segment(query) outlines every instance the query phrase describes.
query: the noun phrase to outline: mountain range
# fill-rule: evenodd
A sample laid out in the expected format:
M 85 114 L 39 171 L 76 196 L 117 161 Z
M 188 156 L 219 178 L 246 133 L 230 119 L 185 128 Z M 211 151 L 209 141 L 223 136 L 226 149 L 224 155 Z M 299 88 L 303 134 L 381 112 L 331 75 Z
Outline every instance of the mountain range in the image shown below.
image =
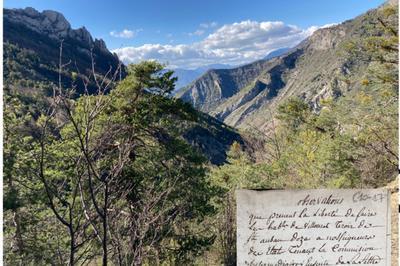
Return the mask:
M 192 104 L 196 108 L 235 128 L 255 128 L 259 130 L 266 130 L 274 116 L 279 105 L 291 97 L 298 97 L 304 99 L 316 112 L 321 108 L 320 100 L 330 98 L 335 99 L 352 90 L 356 90 L 360 87 L 359 82 L 353 82 L 353 77 L 359 77 L 368 65 L 361 60 L 350 59 L 345 47 L 350 41 L 374 34 L 376 30 L 372 22 L 378 10 L 371 10 L 364 14 L 335 26 L 319 29 L 295 47 L 281 50 L 278 56 L 270 57 L 242 66 L 229 69 L 213 69 L 208 71 L 178 92 L 175 96 Z
M 178 78 L 178 79 L 175 85 L 176 89 L 175 89 L 174 93 L 177 93 L 179 90 L 188 85 L 195 80 L 201 76 L 206 72 L 211 69 L 228 69 L 234 67 L 226 64 L 209 64 L 211 65 L 207 65 L 193 69 L 189 69 L 179 68 L 173 69 L 174 73 L 174 76 Z
M 336 99 L 360 87 L 359 82 L 352 81 L 354 77 L 359 77 L 365 70 L 368 64 L 363 61 L 351 59 L 346 52 L 345 46 L 349 41 L 372 34 L 375 29 L 372 22 L 377 10 L 372 10 L 356 18 L 331 27 L 319 29 L 295 47 L 275 50 L 262 59 L 242 66 L 233 66 L 220 64 L 205 66 L 194 70 L 176 69 L 174 74 L 179 78 L 176 87 L 175 96 L 191 104 L 202 113 L 200 121 L 188 129 L 184 137 L 206 155 L 212 163 L 221 164 L 226 160 L 226 151 L 234 141 L 245 143 L 243 132 L 239 134 L 239 130 L 252 128 L 262 132 L 268 129 L 279 105 L 292 97 L 303 98 L 317 113 L 321 106 L 321 100 L 330 98 Z M 32 86 L 37 87 L 35 93 L 50 96 L 51 87 L 58 84 L 60 52 L 60 46 L 62 42 L 62 59 L 65 66 L 61 74 L 64 88 L 70 87 L 77 75 L 83 78 L 91 76 L 93 67 L 99 75 L 105 75 L 121 66 L 119 73 L 121 79 L 126 75 L 126 68 L 119 60 L 116 54 L 111 53 L 102 40 L 94 39 L 85 28 L 73 29 L 63 15 L 57 12 L 48 10 L 39 12 L 32 8 L 23 9 L 4 9 L 4 75 L 5 85 L 28 95 L 32 92 Z M 77 83 L 77 92 L 82 93 L 84 89 L 82 83 Z M 95 90 L 95 84 L 89 84 L 89 89 Z
M 201 76 L 208 71 L 214 69 L 229 69 L 234 68 L 239 66 L 234 66 L 226 64 L 210 64 L 193 69 L 189 69 L 179 68 L 173 69 L 175 74 L 178 79 L 176 83 L 176 89 L 173 94 L 175 94 L 181 89 L 187 86 L 195 80 Z M 268 60 L 281 55 L 291 49 L 289 48 L 281 48 L 272 51 L 266 55 L 263 59 Z

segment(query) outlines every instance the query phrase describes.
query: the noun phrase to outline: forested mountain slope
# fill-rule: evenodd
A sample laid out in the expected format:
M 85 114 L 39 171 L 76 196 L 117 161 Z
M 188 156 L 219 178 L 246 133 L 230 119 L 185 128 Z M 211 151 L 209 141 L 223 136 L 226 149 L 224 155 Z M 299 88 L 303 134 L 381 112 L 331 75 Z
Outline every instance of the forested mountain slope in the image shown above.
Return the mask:
M 40 105 L 45 105 L 47 101 L 45 96 L 52 96 L 54 87 L 59 85 L 59 77 L 63 88 L 68 89 L 75 88 L 76 92 L 74 98 L 85 92 L 84 80 L 88 81 L 87 88 L 90 93 L 95 93 L 98 89 L 93 77 L 94 72 L 100 81 L 105 76 L 110 80 L 115 74 L 117 82 L 126 76 L 126 68 L 119 60 L 117 56 L 108 50 L 103 40 L 93 38 L 85 28 L 73 29 L 61 13 L 49 10 L 39 12 L 30 7 L 23 9 L 4 9 L 4 79 L 7 93 L 17 93 L 23 97 L 25 104 L 30 105 L 33 109 Z M 212 163 L 219 164 L 224 163 L 226 156 L 226 151 L 234 141 L 242 142 L 240 135 L 222 123 L 207 115 L 201 115 L 199 121 L 190 128 L 184 136 L 188 141 L 201 150 Z M 62 68 L 61 75 L 59 75 L 60 53 Z M 39 116 L 39 110 L 35 111 Z

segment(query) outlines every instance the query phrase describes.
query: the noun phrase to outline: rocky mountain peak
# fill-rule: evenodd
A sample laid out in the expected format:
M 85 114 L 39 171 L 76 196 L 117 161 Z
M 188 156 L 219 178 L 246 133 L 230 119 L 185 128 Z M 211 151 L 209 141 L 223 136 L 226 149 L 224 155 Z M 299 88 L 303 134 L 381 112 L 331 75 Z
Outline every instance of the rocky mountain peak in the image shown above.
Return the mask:
M 316 32 L 307 39 L 305 40 L 309 48 L 316 50 L 329 50 L 335 48 L 336 45 L 342 41 L 346 34 L 344 27 L 340 25 L 336 25 L 336 26 L 318 29 Z
M 67 38 L 71 38 L 76 40 L 89 47 L 94 44 L 93 38 L 86 28 L 82 27 L 77 29 L 72 29 L 70 24 L 62 14 L 56 11 L 50 10 L 45 10 L 40 12 L 31 7 L 28 7 L 24 9 L 4 9 L 4 18 L 14 23 L 22 24 L 29 29 L 41 34 L 44 34 L 54 39 L 59 40 Z M 105 42 L 99 39 L 95 44 L 99 44 L 99 48 L 106 51 Z
M 41 13 L 45 16 L 45 19 L 49 20 L 52 26 L 54 26 L 54 31 L 67 31 L 71 29 L 71 27 L 69 23 L 62 14 L 55 11 L 50 10 L 46 10 Z
M 60 44 L 62 40 L 62 60 L 73 62 L 65 68 L 66 72 L 65 76 L 63 77 L 64 87 L 70 87 L 73 81 L 71 73 L 79 70 L 80 74 L 89 76 L 92 72 L 92 63 L 95 62 L 95 71 L 100 75 L 106 74 L 110 69 L 115 70 L 120 67 L 120 62 L 117 55 L 113 54 L 108 50 L 104 41 L 100 39 L 93 39 L 88 30 L 84 27 L 72 30 L 71 25 L 61 13 L 50 10 L 38 11 L 33 8 L 29 7 L 24 9 L 3 9 L 4 19 L 4 34 L 3 32 L 4 43 L 10 54 L 20 53 L 21 54 L 19 59 L 24 60 L 28 51 L 31 56 L 36 59 L 34 64 L 29 66 L 25 66 L 29 73 L 35 76 L 35 80 L 57 83 L 58 75 L 58 68 L 60 53 Z M 78 93 L 81 93 L 85 89 L 83 84 L 79 82 L 77 86 Z M 125 68 L 121 65 L 121 78 L 125 75 Z M 95 90 L 94 84 L 90 84 L 90 89 Z M 19 61 L 20 65 L 25 64 Z

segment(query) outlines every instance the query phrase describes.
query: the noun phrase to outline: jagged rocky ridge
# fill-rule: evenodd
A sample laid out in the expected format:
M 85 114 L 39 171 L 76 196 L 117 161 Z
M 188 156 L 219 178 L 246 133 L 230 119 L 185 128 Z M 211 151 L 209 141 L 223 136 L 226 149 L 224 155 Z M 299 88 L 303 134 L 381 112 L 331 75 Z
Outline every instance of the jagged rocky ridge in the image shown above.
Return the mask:
M 21 24 L 30 29 L 40 34 L 44 34 L 51 38 L 58 40 L 69 38 L 76 39 L 85 45 L 92 46 L 94 42 L 92 37 L 85 27 L 77 29 L 72 29 L 70 24 L 61 13 L 50 10 L 46 10 L 41 13 L 30 7 L 23 9 L 6 9 L 4 12 L 4 19 L 14 23 Z M 96 40 L 96 44 L 103 52 L 108 52 L 105 44 L 103 40 Z
M 118 68 L 120 62 L 116 54 L 111 53 L 107 48 L 104 41 L 100 39 L 93 39 L 91 35 L 84 27 L 77 29 L 72 29 L 70 23 L 66 20 L 62 14 L 55 11 L 47 10 L 39 12 L 30 7 L 23 9 L 4 9 L 4 30 L 5 58 L 13 56 L 14 54 L 24 50 L 35 58 L 37 62 L 31 65 L 27 71 L 33 73 L 36 80 L 57 82 L 58 78 L 58 74 L 61 42 L 62 44 L 62 55 L 63 63 L 71 62 L 65 66 L 65 71 L 62 73 L 64 86 L 70 88 L 72 79 L 70 74 L 73 72 L 80 73 L 84 76 L 88 76 L 92 74 L 92 60 L 95 64 L 95 72 L 101 75 L 105 75 L 109 70 L 114 71 Z M 78 89 L 82 92 L 83 88 L 81 83 L 77 83 Z M 125 74 L 125 69 L 122 67 L 121 75 Z M 90 84 L 90 88 L 94 90 L 94 84 Z M 12 50 L 11 54 L 6 53 Z
M 188 102 L 192 103 L 194 107 L 213 116 L 231 126 L 241 128 L 255 128 L 263 130 L 267 128 L 279 104 L 283 102 L 290 97 L 295 96 L 305 99 L 317 112 L 320 107 L 320 100 L 327 98 L 336 98 L 351 90 L 359 88 L 359 82 L 352 82 L 352 77 L 360 77 L 366 67 L 366 62 L 350 60 L 344 48 L 347 42 L 373 33 L 374 29 L 371 20 L 376 14 L 376 10 L 372 10 L 356 18 L 328 28 L 319 29 L 308 38 L 282 55 L 268 60 L 262 60 L 233 69 L 210 70 L 202 76 L 180 91 L 176 96 Z

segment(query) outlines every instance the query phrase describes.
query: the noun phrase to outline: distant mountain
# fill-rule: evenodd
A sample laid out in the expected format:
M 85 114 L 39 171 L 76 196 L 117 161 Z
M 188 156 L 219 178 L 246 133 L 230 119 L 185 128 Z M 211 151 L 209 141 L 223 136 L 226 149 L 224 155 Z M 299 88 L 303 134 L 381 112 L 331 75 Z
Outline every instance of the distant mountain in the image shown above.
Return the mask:
M 175 74 L 174 76 L 178 78 L 177 82 L 176 83 L 176 89 L 174 93 L 176 93 L 182 88 L 188 85 L 193 81 L 202 75 L 207 71 L 211 69 L 228 69 L 234 67 L 226 64 L 209 64 L 211 65 L 207 65 L 193 69 L 188 69 L 178 68 L 174 69 Z
M 178 78 L 178 79 L 175 86 L 175 93 L 192 82 L 194 80 L 201 76 L 205 71 L 204 71 L 197 69 L 188 69 L 176 68 L 178 69 L 173 69 L 174 73 L 174 76 Z
M 234 66 L 227 64 L 210 64 L 208 65 L 202 66 L 197 68 L 197 70 L 206 72 L 207 71 L 211 69 L 229 69 L 234 67 Z
M 263 59 L 266 60 L 272 59 L 272 58 L 280 56 L 284 54 L 290 50 L 290 48 L 287 47 L 283 48 L 277 49 L 273 51 L 266 55 Z
M 354 19 L 332 27 L 319 29 L 311 36 L 292 49 L 275 51 L 264 59 L 240 67 L 229 69 L 210 70 L 189 85 L 178 92 L 176 96 L 192 104 L 196 108 L 213 116 L 231 126 L 239 128 L 256 128 L 262 130 L 267 127 L 269 122 L 273 117 L 278 106 L 290 97 L 295 96 L 303 98 L 317 111 L 320 107 L 320 100 L 330 97 L 337 98 L 351 90 L 357 90 L 360 86 L 359 82 L 350 82 L 361 76 L 369 62 L 351 60 L 344 47 L 348 41 L 356 40 L 361 37 L 377 35 L 381 34 L 376 26 L 375 21 L 377 10 L 372 10 Z
M 259 76 L 268 63 L 266 60 L 262 60 L 243 66 L 231 69 L 213 69 L 208 71 L 188 86 L 178 92 L 176 96 L 181 98 L 185 101 L 192 103 L 195 108 L 205 112 L 210 112 L 221 103 L 237 93 L 247 84 Z

